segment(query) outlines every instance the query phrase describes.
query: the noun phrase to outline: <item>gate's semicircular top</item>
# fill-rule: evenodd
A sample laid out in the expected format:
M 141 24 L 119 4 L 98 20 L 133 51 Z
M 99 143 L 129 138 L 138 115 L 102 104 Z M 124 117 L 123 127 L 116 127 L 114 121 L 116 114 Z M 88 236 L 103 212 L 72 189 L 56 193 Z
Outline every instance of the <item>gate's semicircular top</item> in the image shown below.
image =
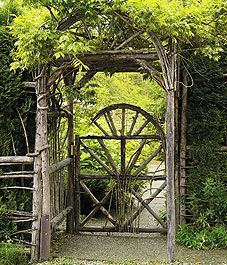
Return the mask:
M 149 113 L 137 106 L 132 105 L 130 104 L 122 103 L 120 104 L 114 104 L 106 107 L 99 111 L 96 115 L 92 120 L 92 121 L 105 136 L 122 137 L 138 137 L 146 135 L 149 136 L 151 135 L 159 137 L 162 141 L 165 150 L 165 135 L 163 130 L 159 123 L 152 117 Z

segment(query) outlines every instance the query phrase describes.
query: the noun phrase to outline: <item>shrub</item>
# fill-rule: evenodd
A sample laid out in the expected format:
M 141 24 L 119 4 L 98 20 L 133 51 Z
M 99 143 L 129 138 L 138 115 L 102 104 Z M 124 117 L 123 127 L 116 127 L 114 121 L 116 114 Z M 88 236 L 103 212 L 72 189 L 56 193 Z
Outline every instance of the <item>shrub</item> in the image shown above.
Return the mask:
M 185 245 L 190 248 L 197 249 L 207 249 L 222 248 L 226 248 L 227 246 L 227 230 L 225 226 L 224 225 L 220 225 L 216 227 L 206 227 L 202 229 L 195 229 L 195 226 L 189 226 L 185 224 L 184 225 L 180 225 L 177 234 L 177 242 L 178 242 Z
M 19 245 L 8 243 L 0 243 L 0 264 L 3 265 L 22 265 L 29 264 L 29 256 L 25 249 L 21 246 Z

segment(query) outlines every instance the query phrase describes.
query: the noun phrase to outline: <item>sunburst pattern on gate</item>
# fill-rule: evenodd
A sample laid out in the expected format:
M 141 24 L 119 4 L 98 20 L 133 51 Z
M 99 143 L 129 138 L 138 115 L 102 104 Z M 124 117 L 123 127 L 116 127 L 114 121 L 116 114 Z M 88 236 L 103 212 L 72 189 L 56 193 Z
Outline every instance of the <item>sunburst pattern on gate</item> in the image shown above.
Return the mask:
M 92 121 L 102 134 L 98 135 L 81 136 L 76 138 L 76 202 L 76 231 L 134 232 L 166 232 L 166 224 L 152 208 L 150 204 L 164 189 L 166 185 L 165 175 L 158 174 L 164 172 L 160 166 L 163 162 L 159 163 L 152 173 L 146 170 L 151 161 L 158 156 L 164 157 L 165 145 L 165 137 L 162 128 L 152 116 L 140 108 L 129 104 L 114 104 L 103 109 L 96 115 Z M 86 184 L 87 179 L 95 179 L 99 180 L 104 179 L 108 180 L 108 190 L 103 198 L 97 198 Z M 136 224 L 140 215 L 145 208 L 156 221 L 160 227 L 152 228 L 142 228 Z M 93 203 L 93 209 L 85 217 L 80 215 L 80 205 L 81 193 L 85 193 Z M 97 212 L 101 212 L 107 220 L 104 226 L 89 226 L 89 222 L 95 216 Z M 140 188 L 155 180 L 163 180 L 159 188 L 151 189 L 150 195 L 144 198 L 145 188 Z M 81 164 L 81 157 L 82 153 L 87 156 L 90 164 L 94 164 L 95 172 L 86 172 L 86 166 Z

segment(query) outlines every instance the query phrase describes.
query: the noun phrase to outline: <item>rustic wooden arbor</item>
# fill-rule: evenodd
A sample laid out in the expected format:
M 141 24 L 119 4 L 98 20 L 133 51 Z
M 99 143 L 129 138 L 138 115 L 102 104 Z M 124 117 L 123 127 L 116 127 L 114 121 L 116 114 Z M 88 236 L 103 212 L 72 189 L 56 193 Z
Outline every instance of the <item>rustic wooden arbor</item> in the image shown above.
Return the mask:
M 49 165 L 47 115 L 48 117 L 48 88 L 55 83 L 56 77 L 52 82 L 53 76 L 48 77 L 49 68 L 44 67 L 39 70 L 36 77 L 37 105 L 37 121 L 36 146 L 34 160 L 34 191 L 33 214 L 38 217 L 33 223 L 33 249 L 32 253 L 33 259 L 47 259 L 49 255 L 51 224 L 57 222 L 66 215 L 68 216 L 67 227 L 68 231 L 73 232 L 73 174 L 71 152 L 71 145 L 73 145 L 73 121 L 72 117 L 73 109 L 73 100 L 68 100 L 68 120 L 69 124 L 68 137 L 68 158 L 53 165 Z M 179 193 L 179 180 L 177 172 L 176 159 L 177 155 L 176 134 L 175 135 L 178 114 L 177 111 L 177 101 L 175 100 L 178 94 L 178 80 L 179 74 L 178 70 L 177 53 L 175 45 L 172 46 L 172 51 L 168 56 L 164 51 L 163 46 L 153 33 L 149 34 L 153 41 L 155 49 L 144 51 L 127 51 L 122 50 L 110 51 L 104 51 L 94 54 L 87 54 L 79 58 L 84 64 L 88 65 L 89 69 L 81 79 L 76 84 L 76 88 L 80 87 L 93 77 L 96 72 L 111 69 L 118 72 L 135 71 L 142 67 L 165 89 L 167 98 L 166 129 L 166 163 L 167 185 L 167 199 L 168 255 L 169 260 L 173 260 L 175 239 L 176 220 L 179 220 L 179 202 L 176 206 L 176 192 Z M 51 199 L 51 190 L 50 173 L 54 173 L 66 166 L 68 167 L 68 194 L 67 207 L 56 216 L 52 215 L 50 203 Z M 56 71 L 54 75 L 63 76 L 66 85 L 72 85 L 75 81 L 75 69 L 71 66 L 65 71 Z M 161 71 L 151 66 L 150 62 L 160 60 Z M 61 65 L 69 60 L 64 58 L 57 61 L 57 66 Z
M 176 223 L 182 222 L 184 215 L 184 207 L 180 208 L 179 198 L 184 196 L 185 175 L 184 171 L 185 165 L 185 155 L 186 149 L 185 130 L 181 136 L 181 150 L 179 153 L 178 134 L 178 108 L 179 82 L 179 63 L 177 57 L 177 49 L 176 44 L 171 44 L 168 55 L 164 48 L 153 32 L 149 32 L 148 34 L 153 43 L 153 48 L 149 50 L 122 50 L 118 49 L 98 52 L 94 54 L 85 54 L 79 58 L 89 69 L 80 80 L 75 80 L 78 69 L 70 63 L 72 58 L 61 58 L 50 65 L 40 66 L 36 73 L 35 83 L 29 84 L 35 87 L 37 96 L 36 136 L 34 153 L 24 157 L 15 157 L 1 158 L 0 163 L 33 163 L 34 167 L 33 182 L 33 202 L 32 225 L 32 260 L 47 260 L 49 256 L 51 233 L 63 218 L 67 216 L 67 231 L 73 233 L 75 228 L 74 225 L 74 205 L 73 190 L 74 184 L 72 147 L 74 146 L 73 121 L 73 99 L 68 99 L 65 115 L 68 122 L 67 140 L 68 144 L 68 156 L 64 159 L 59 159 L 56 151 L 59 146 L 57 143 L 55 131 L 59 117 L 58 112 L 49 113 L 50 107 L 58 107 L 55 103 L 55 97 L 57 93 L 57 82 L 63 79 L 66 86 L 74 85 L 74 89 L 79 89 L 98 72 L 111 70 L 113 72 L 135 72 L 142 68 L 146 71 L 165 89 L 167 101 L 166 105 L 167 109 L 166 114 L 166 139 L 165 144 L 166 148 L 167 222 L 168 231 L 167 236 L 168 257 L 169 261 L 173 260 L 174 252 Z M 62 181 L 62 172 L 67 169 L 68 178 L 67 188 Z M 125 41 L 120 47 L 121 48 L 129 43 L 134 37 Z M 51 113 L 53 122 L 48 127 L 48 119 Z M 159 62 L 159 68 L 152 67 L 152 62 Z M 184 111 L 182 117 L 182 125 L 184 128 L 185 120 Z M 65 193 L 67 193 L 67 202 L 64 198 Z M 180 174 L 178 165 L 181 161 Z M 51 88 L 54 93 L 49 93 Z

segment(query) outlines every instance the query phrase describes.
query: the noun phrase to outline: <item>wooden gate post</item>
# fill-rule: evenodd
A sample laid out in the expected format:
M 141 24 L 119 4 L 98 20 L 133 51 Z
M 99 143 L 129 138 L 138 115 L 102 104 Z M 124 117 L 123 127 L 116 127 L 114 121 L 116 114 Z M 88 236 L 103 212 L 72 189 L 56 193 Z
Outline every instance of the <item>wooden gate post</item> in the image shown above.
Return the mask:
M 75 230 L 74 225 L 75 224 L 74 219 L 74 213 L 75 209 L 74 204 L 74 161 L 73 161 L 69 164 L 68 169 L 67 190 L 67 207 L 72 207 L 72 209 L 67 216 L 66 229 L 67 232 L 72 234 Z M 74 125 L 73 114 L 74 110 L 73 99 L 71 99 L 69 95 L 68 98 L 67 102 L 68 116 L 68 157 L 73 158 L 74 153 L 73 155 L 74 150 L 72 150 L 72 148 L 74 144 Z M 64 82 L 66 86 L 69 86 L 74 84 L 75 80 L 75 74 L 73 71 L 71 74 L 67 73 L 64 77 Z
M 188 87 L 188 73 L 184 70 L 183 74 L 182 95 L 181 99 L 182 98 L 181 102 L 182 106 L 181 111 L 181 123 L 180 132 L 181 136 L 180 149 L 180 170 L 179 174 L 180 180 L 180 224 L 185 223 L 186 215 L 185 201 L 186 185 L 186 161 L 187 133 L 187 107 Z
M 37 100 L 36 127 L 35 148 L 34 171 L 34 181 L 33 188 L 34 186 L 33 199 L 33 214 L 35 218 L 32 225 L 32 260 L 36 261 L 39 260 L 46 260 L 49 258 L 50 246 L 51 231 L 50 226 L 50 191 L 49 168 L 49 158 L 48 141 L 47 118 L 48 105 L 47 104 L 47 85 L 46 67 L 39 67 L 37 74 L 36 90 Z
M 169 263 L 173 261 L 174 257 L 175 241 L 176 227 L 175 229 L 176 224 L 175 213 L 175 177 L 174 179 L 175 173 L 175 118 L 174 120 L 175 114 L 175 99 L 174 90 L 169 90 L 167 93 L 167 111 L 166 116 L 167 114 L 166 121 L 166 164 L 167 186 L 167 225 L 168 229 L 167 240 L 167 249 L 168 259 Z
M 156 49 L 158 57 L 159 58 L 162 70 L 162 75 L 161 77 L 164 90 L 165 89 L 167 98 L 166 103 L 167 110 L 166 111 L 166 164 L 167 186 L 167 227 L 168 231 L 167 236 L 167 248 L 168 262 L 171 263 L 174 259 L 175 242 L 176 232 L 176 219 L 175 186 L 175 117 L 176 113 L 175 108 L 175 92 L 177 91 L 178 79 L 178 66 L 179 66 L 177 58 L 177 44 L 173 39 L 170 48 L 170 53 L 168 56 L 165 50 L 160 39 L 156 35 L 153 31 L 150 31 L 149 34 Z

